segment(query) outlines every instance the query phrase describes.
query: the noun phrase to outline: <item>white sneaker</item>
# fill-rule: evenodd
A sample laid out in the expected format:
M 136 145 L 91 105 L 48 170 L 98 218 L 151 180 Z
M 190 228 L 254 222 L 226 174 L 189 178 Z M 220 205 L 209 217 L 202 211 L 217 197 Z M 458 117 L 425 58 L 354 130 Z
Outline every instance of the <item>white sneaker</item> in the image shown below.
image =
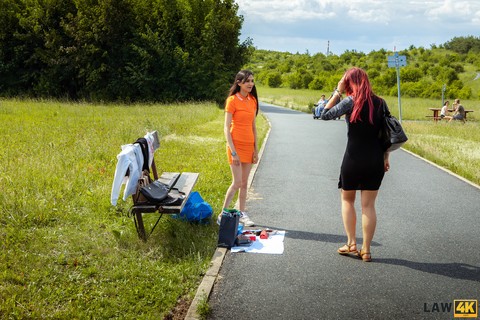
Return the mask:
M 254 226 L 255 224 L 249 217 L 246 212 L 244 212 L 240 211 L 240 217 L 239 221 L 241 224 L 242 222 L 244 226 L 249 227 Z

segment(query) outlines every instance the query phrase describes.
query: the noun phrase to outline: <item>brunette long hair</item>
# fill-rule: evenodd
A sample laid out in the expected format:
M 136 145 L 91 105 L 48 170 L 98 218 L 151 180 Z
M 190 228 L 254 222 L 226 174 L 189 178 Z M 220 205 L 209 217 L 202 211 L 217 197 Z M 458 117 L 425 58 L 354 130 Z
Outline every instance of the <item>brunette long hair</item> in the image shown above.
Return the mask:
M 352 113 L 350 118 L 353 123 L 360 119 L 361 122 L 360 114 L 363 108 L 366 100 L 369 110 L 369 122 L 373 125 L 373 119 L 374 109 L 373 98 L 374 94 L 366 72 L 362 68 L 355 67 L 346 71 L 344 78 L 345 88 L 346 94 L 353 97 L 353 102 L 354 104 Z
M 229 96 L 235 95 L 236 93 L 240 91 L 240 87 L 237 83 L 243 83 L 251 76 L 253 76 L 253 73 L 249 70 L 241 70 L 236 74 L 234 82 L 231 87 L 229 91 Z M 258 97 L 257 93 L 256 86 L 254 85 L 250 94 L 255 98 L 256 102 L 256 114 L 258 114 L 258 108 L 259 110 L 258 103 Z

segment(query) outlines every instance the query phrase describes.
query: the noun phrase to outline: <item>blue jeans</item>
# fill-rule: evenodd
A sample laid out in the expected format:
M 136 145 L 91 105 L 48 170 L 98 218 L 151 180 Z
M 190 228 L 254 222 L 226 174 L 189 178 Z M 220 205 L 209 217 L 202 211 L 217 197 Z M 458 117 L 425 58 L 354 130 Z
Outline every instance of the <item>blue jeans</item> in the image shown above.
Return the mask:
M 323 106 L 319 106 L 315 107 L 315 115 L 316 117 L 320 117 L 321 114 L 324 108 Z

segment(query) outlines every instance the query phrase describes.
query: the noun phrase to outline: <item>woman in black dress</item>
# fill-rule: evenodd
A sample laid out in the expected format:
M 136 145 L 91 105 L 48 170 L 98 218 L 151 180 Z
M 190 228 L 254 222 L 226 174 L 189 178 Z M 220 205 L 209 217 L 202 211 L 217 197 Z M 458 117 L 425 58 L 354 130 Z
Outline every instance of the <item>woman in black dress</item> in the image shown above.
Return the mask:
M 343 221 L 348 240 L 346 245 L 338 249 L 338 253 L 343 255 L 352 254 L 358 255 L 365 262 L 371 261 L 370 245 L 373 238 L 376 226 L 376 218 L 375 201 L 385 172 L 389 170 L 389 154 L 385 151 L 379 138 L 383 120 L 382 99 L 374 94 L 365 71 L 359 68 L 352 68 L 347 71 L 339 82 L 336 89 L 321 115 L 322 120 L 331 120 L 345 114 L 348 130 L 347 134 L 348 138 L 347 146 L 343 159 L 338 186 L 341 190 L 342 212 Z M 354 205 L 357 190 L 361 191 L 362 224 L 363 238 L 362 250 L 358 251 L 356 243 L 356 213 Z M 346 98 L 342 100 L 342 92 L 346 92 Z

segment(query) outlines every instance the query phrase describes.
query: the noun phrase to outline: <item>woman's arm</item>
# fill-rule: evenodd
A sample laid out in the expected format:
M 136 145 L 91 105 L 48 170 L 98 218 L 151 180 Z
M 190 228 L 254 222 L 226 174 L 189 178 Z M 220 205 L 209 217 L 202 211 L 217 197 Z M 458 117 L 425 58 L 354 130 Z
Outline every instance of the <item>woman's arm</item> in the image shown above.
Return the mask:
M 384 170 L 385 172 L 389 171 L 390 167 L 389 158 L 389 152 L 385 152 L 384 155 Z
M 240 163 L 240 159 L 238 155 L 235 148 L 230 130 L 233 114 L 228 112 L 225 112 L 224 132 L 226 140 L 232 154 L 237 154 L 234 156 L 232 155 L 233 164 L 235 165 L 239 165 Z
M 254 152 L 253 156 L 252 163 L 256 164 L 258 161 L 258 155 L 257 138 L 256 120 L 256 116 L 253 121 L 252 127 L 253 131 L 254 139 Z
M 321 115 L 321 119 L 324 120 L 331 120 L 339 117 L 350 112 L 352 112 L 351 111 L 353 107 L 353 101 L 351 97 L 348 97 L 344 99 L 337 103 L 338 99 L 339 98 L 336 98 L 332 97 L 329 101 L 327 105 L 324 109 Z
M 342 76 L 337 85 L 332 95 L 324 109 L 321 115 L 321 119 L 325 120 L 329 120 L 337 118 L 344 114 L 348 112 L 353 104 L 353 100 L 349 99 L 348 100 L 347 104 L 340 104 L 348 99 L 342 100 L 342 93 L 345 92 L 344 76 Z M 337 106 L 341 106 L 338 109 Z M 350 107 L 350 102 L 352 102 Z

